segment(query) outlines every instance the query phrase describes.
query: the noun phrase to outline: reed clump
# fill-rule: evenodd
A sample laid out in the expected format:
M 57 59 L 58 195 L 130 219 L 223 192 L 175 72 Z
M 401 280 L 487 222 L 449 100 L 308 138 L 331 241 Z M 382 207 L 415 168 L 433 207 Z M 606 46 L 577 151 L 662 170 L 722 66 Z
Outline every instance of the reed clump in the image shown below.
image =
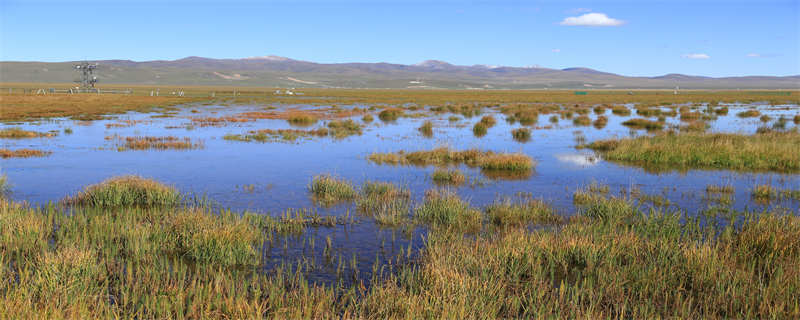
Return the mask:
M 129 207 L 170 207 L 179 205 L 183 201 L 181 195 L 174 187 L 166 185 L 154 180 L 132 175 L 127 176 L 113 177 L 96 184 L 92 185 L 86 187 L 80 192 L 63 200 L 65 204 L 78 206 L 108 208 Z

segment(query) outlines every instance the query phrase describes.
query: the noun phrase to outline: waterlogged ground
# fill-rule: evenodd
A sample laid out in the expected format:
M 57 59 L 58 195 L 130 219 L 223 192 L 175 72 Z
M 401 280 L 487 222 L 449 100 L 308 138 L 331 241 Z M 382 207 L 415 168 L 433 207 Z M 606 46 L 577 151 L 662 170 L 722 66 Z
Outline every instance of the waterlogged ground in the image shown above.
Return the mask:
M 291 128 L 310 129 L 325 126 L 328 120 L 321 120 L 308 127 L 296 127 L 281 119 L 267 119 L 203 126 L 192 118 L 233 116 L 248 111 L 266 111 L 265 106 L 189 105 L 163 118 L 160 113 L 128 113 L 105 120 L 85 121 L 55 119 L 31 123 L 4 123 L 0 128 L 16 127 L 39 132 L 58 132 L 54 137 L 19 139 L 2 139 L 3 148 L 16 149 L 29 148 L 52 152 L 48 157 L 2 159 L 2 170 L 11 185 L 11 198 L 36 205 L 55 202 L 89 185 L 113 176 L 135 174 L 176 186 L 180 191 L 207 198 L 220 208 L 279 215 L 290 209 L 303 209 L 311 213 L 346 217 L 352 222 L 331 227 L 309 228 L 301 235 L 278 239 L 265 250 L 266 261 L 302 263 L 310 270 L 311 280 L 334 280 L 343 273 L 352 273 L 354 263 L 361 277 L 368 277 L 375 262 L 385 265 L 411 257 L 423 243 L 424 229 L 381 229 L 370 218 L 359 216 L 351 202 L 324 208 L 313 201 L 308 188 L 313 176 L 329 173 L 360 185 L 368 180 L 393 182 L 411 190 L 412 203 L 421 201 L 426 190 L 436 187 L 431 178 L 434 167 L 377 165 L 367 159 L 370 153 L 427 150 L 444 145 L 457 150 L 472 148 L 502 152 L 521 152 L 535 159 L 537 165 L 530 175 L 508 177 L 485 175 L 477 168 L 458 166 L 468 177 L 468 182 L 451 188 L 475 207 L 483 207 L 497 199 L 522 193 L 545 200 L 562 215 L 574 214 L 573 192 L 594 182 L 610 186 L 611 193 L 636 194 L 644 206 L 663 205 L 692 214 L 714 204 L 707 199 L 707 185 L 731 185 L 736 189 L 730 196 L 730 206 L 736 209 L 765 209 L 774 205 L 798 211 L 800 202 L 788 198 L 767 202 L 755 202 L 750 196 L 755 185 L 769 184 L 778 189 L 800 190 L 800 174 L 736 172 L 720 170 L 661 170 L 657 172 L 605 161 L 589 149 L 575 149 L 577 145 L 601 139 L 646 134 L 645 130 L 633 130 L 620 124 L 624 121 L 642 116 L 616 116 L 606 109 L 607 125 L 599 129 L 592 126 L 576 126 L 571 119 L 560 117 L 556 123 L 551 122 L 549 113 L 540 115 L 537 123 L 531 126 L 531 139 L 523 143 L 514 140 L 510 131 L 523 126 L 518 123 L 509 124 L 496 109 L 484 109 L 481 115 L 451 121 L 452 113 L 433 113 L 423 109 L 406 113 L 420 115 L 384 122 L 377 117 L 378 110 L 370 111 L 375 120 L 366 124 L 362 134 L 339 139 L 328 137 L 299 138 L 295 141 L 247 142 L 222 139 L 226 135 L 245 134 L 250 130 Z M 759 127 L 772 126 L 781 115 L 789 119 L 786 130 L 798 126 L 790 120 L 798 113 L 798 105 L 754 105 L 728 105 L 729 113 L 709 122 L 708 131 L 753 134 Z M 199 144 L 197 148 L 186 150 L 121 150 L 122 138 L 137 136 L 173 136 Z M 472 126 L 488 113 L 498 120 L 485 136 L 475 137 Z M 753 108 L 773 118 L 765 123 L 759 117 L 741 118 L 735 114 Z M 426 119 L 433 122 L 433 137 L 425 137 L 417 129 Z M 325 107 L 281 105 L 271 112 L 291 108 L 313 109 Z M 666 117 L 667 124 L 681 125 L 680 117 Z M 362 115 L 350 117 L 360 125 Z M 592 111 L 588 116 L 594 120 L 599 116 Z

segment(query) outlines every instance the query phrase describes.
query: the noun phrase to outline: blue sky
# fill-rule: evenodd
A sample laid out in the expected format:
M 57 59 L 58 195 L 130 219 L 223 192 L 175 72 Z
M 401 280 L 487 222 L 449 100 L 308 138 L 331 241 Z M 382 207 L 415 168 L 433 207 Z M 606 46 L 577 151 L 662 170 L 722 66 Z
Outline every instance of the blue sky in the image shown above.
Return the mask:
M 276 1 L 268 2 L 228 1 L 20 1 L 0 0 L 0 61 L 55 61 L 121 59 L 141 60 L 177 59 L 188 56 L 227 58 L 273 55 L 324 63 L 351 62 L 383 62 L 411 64 L 432 58 L 462 65 L 480 64 L 518 66 L 536 65 L 553 68 L 584 67 L 626 75 L 651 76 L 673 73 L 714 76 L 767 75 L 800 75 L 800 0 L 780 1 L 500 1 L 465 2 L 455 1 Z

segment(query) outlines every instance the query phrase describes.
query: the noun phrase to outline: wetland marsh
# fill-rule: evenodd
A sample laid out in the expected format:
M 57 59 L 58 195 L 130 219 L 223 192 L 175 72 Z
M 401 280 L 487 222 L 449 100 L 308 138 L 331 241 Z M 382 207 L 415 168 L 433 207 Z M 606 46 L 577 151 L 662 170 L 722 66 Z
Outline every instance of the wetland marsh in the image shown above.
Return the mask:
M 568 92 L 522 91 L 348 90 L 309 89 L 300 97 L 249 95 L 163 99 L 135 98 L 128 108 L 86 107 L 76 115 L 52 106 L 58 100 L 48 96 L 36 107 L 37 96 L 3 96 L 3 121 L 0 131 L 4 199 L 0 203 L 0 272 L 1 316 L 100 317 L 335 317 L 479 318 L 547 316 L 578 317 L 800 317 L 800 106 L 799 92 L 776 96 L 770 92 L 613 92 L 593 92 L 580 96 Z M 80 105 L 77 96 L 70 96 L 65 105 Z

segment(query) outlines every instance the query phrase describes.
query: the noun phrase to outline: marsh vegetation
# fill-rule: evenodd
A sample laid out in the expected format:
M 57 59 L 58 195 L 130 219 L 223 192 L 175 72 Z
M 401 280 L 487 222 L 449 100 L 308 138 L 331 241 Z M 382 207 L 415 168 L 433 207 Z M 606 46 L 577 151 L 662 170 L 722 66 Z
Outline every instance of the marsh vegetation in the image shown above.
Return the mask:
M 59 107 L 51 96 L 2 97 L 3 171 L 0 178 L 0 318 L 798 318 L 800 266 L 800 152 L 796 92 L 635 91 L 631 92 L 592 90 L 585 96 L 566 91 L 298 89 L 304 94 L 289 97 L 258 89 L 237 90 L 194 87 L 185 90 L 191 98 L 128 96 L 72 95 Z M 9 115 L 4 110 L 28 104 Z

